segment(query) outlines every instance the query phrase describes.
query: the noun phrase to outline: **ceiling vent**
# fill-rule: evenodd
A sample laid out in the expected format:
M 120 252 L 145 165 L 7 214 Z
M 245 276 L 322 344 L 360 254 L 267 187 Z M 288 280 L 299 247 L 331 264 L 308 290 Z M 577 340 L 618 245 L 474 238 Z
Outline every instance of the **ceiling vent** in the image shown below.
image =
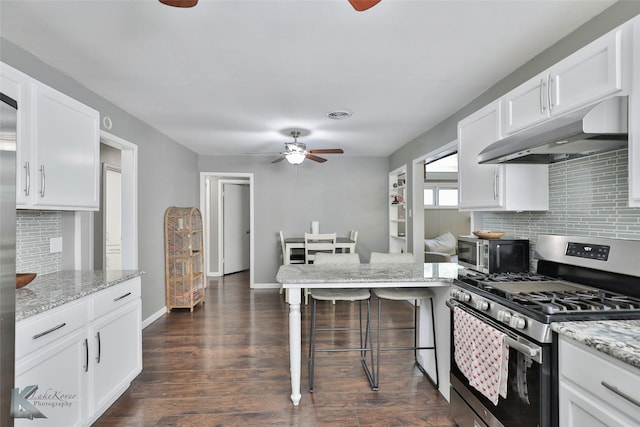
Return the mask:
M 352 112 L 348 110 L 342 110 L 338 111 L 335 111 L 327 113 L 327 117 L 331 119 L 338 120 L 346 119 L 352 116 Z

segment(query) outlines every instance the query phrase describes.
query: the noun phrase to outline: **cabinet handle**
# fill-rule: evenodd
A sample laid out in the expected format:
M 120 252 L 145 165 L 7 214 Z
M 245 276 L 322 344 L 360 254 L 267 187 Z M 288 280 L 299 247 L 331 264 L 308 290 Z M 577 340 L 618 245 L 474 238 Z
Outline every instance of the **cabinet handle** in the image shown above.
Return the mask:
M 550 113 L 552 111 L 554 107 L 553 98 L 553 89 L 554 79 L 550 76 L 549 78 L 548 91 L 549 109 Z
M 50 329 L 43 332 L 37 334 L 32 337 L 34 340 L 53 332 L 60 329 L 66 325 L 66 323 L 62 323 Z
M 96 360 L 98 364 L 100 363 L 101 355 L 101 339 L 100 332 L 97 332 L 96 336 L 97 340 L 97 355 Z
M 28 161 L 26 161 L 24 167 L 25 171 L 25 186 L 24 190 L 25 196 L 29 196 L 30 190 L 30 165 Z
M 609 384 L 605 381 L 601 381 L 601 385 L 630 402 L 636 406 L 640 407 L 640 401 L 619 390 L 616 386 Z
M 499 175 L 497 171 L 494 175 L 494 200 L 497 200 L 498 198 L 498 189 Z
M 115 300 L 112 301 L 116 302 L 127 297 L 131 295 L 131 292 L 129 292 L 119 297 L 113 299 Z
M 85 363 L 83 366 L 84 371 L 87 372 L 88 372 L 89 362 L 89 357 L 88 340 L 86 337 L 83 344 L 85 348 Z
M 541 80 L 539 93 L 540 109 L 541 114 L 545 114 L 546 108 L 544 101 L 545 82 L 544 78 Z
M 41 185 L 40 196 L 43 197 L 45 196 L 45 185 L 46 181 L 45 170 L 45 166 L 43 165 L 40 166 L 41 178 Z

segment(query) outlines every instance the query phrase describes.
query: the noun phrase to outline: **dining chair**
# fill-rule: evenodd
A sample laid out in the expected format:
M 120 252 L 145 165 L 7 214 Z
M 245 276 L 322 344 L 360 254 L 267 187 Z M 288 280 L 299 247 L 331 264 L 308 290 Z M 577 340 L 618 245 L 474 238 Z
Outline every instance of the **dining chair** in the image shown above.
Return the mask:
M 349 235 L 349 239 L 353 241 L 353 243 L 350 247 L 350 252 L 355 252 L 355 248 L 357 243 L 358 235 L 358 231 L 356 230 L 350 230 Z
M 280 229 L 279 234 L 282 256 L 282 264 L 305 264 L 305 257 L 304 250 L 296 249 L 292 249 L 287 263 L 287 256 L 286 245 L 284 239 L 283 231 Z M 283 294 L 283 287 L 280 285 L 279 294 Z
M 310 264 L 314 262 L 315 256 L 319 252 L 335 254 L 336 233 L 313 234 L 309 233 L 305 233 L 304 237 L 305 243 L 305 253 L 306 263 Z
M 309 391 L 314 392 L 315 352 L 360 352 L 360 358 L 361 364 L 372 388 L 375 387 L 373 346 L 371 332 L 371 326 L 370 293 L 369 289 L 355 288 L 349 289 L 340 288 L 326 289 L 311 289 L 310 294 L 312 303 L 309 348 Z M 347 326 L 341 327 L 317 327 L 317 307 L 318 301 L 338 301 L 353 302 L 358 301 L 359 327 L 355 328 Z M 341 331 L 346 332 L 355 330 L 359 331 L 359 347 L 323 348 L 319 350 L 316 346 L 317 331 Z M 314 266 L 347 264 L 356 265 L 360 264 L 360 259 L 357 253 L 334 254 L 328 253 L 319 253 L 315 254 Z M 362 304 L 366 300 L 366 324 L 363 334 Z M 371 370 L 366 363 L 367 352 L 370 358 Z
M 434 301 L 435 295 L 429 288 L 373 288 L 373 294 L 377 297 L 378 303 L 377 336 L 376 367 L 376 372 L 374 377 L 376 380 L 376 388 L 379 389 L 380 371 L 380 356 L 382 351 L 414 350 L 414 360 L 419 370 L 438 388 L 439 384 L 437 354 L 435 338 L 436 334 L 435 325 Z M 382 327 L 382 306 L 381 301 L 388 300 L 405 301 L 403 300 L 413 301 L 414 309 L 413 324 L 409 327 Z M 433 346 L 418 346 L 418 333 L 419 301 L 429 299 L 431 312 L 431 322 L 433 337 Z M 381 347 L 381 331 L 389 331 L 391 330 L 409 330 L 413 332 L 413 346 L 395 347 Z M 370 264 L 406 264 L 415 262 L 413 254 L 409 253 L 382 253 L 372 252 L 370 259 Z M 435 381 L 426 371 L 418 360 L 418 350 L 432 350 L 434 355 L 435 367 Z
M 317 253 L 324 253 L 335 254 L 335 245 L 337 238 L 336 233 L 319 233 L 315 234 L 311 233 L 304 233 L 305 249 L 305 259 L 307 264 L 313 264 Z M 305 288 L 304 291 L 304 297 L 305 305 L 308 305 L 309 301 L 309 290 Z
M 282 253 L 282 258 L 283 264 L 301 264 L 305 263 L 305 255 L 303 250 L 297 249 L 293 249 L 290 254 L 288 261 L 287 259 L 286 246 L 284 238 L 283 231 L 279 231 L 279 235 Z

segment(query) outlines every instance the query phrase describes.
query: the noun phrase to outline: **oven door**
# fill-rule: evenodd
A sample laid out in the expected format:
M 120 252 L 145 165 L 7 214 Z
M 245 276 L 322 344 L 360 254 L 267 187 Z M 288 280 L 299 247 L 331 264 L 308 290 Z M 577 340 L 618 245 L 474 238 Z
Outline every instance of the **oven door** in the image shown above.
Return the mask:
M 451 342 L 451 415 L 460 427 L 488 426 L 492 427 L 509 426 L 528 427 L 551 427 L 551 403 L 550 344 L 541 345 L 530 341 L 511 330 L 478 312 L 454 300 L 449 300 L 447 304 L 451 309 L 451 330 L 453 334 L 453 308 L 458 307 L 494 328 L 506 334 L 509 350 L 507 398 L 500 397 L 496 406 L 472 386 L 456 364 L 454 342 L 452 337 Z

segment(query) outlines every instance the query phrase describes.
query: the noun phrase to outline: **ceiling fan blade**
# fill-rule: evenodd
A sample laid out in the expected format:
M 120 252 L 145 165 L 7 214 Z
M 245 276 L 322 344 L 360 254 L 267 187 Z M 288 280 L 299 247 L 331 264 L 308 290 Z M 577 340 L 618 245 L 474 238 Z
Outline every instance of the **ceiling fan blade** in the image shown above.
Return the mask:
M 306 153 L 306 158 L 320 163 L 323 163 L 327 161 L 328 160 L 321 157 L 316 156 L 310 153 L 308 153 L 307 155 Z
M 285 157 L 283 156 L 280 157 L 271 162 L 273 165 L 273 163 L 277 163 L 285 159 Z
M 198 0 L 158 0 L 162 3 L 169 6 L 184 8 L 195 7 L 198 2 Z
M 364 11 L 374 6 L 382 0 L 348 0 L 351 5 L 353 6 L 356 11 Z
M 315 149 L 313 150 L 308 150 L 309 153 L 318 154 L 342 154 L 345 152 L 341 149 Z

